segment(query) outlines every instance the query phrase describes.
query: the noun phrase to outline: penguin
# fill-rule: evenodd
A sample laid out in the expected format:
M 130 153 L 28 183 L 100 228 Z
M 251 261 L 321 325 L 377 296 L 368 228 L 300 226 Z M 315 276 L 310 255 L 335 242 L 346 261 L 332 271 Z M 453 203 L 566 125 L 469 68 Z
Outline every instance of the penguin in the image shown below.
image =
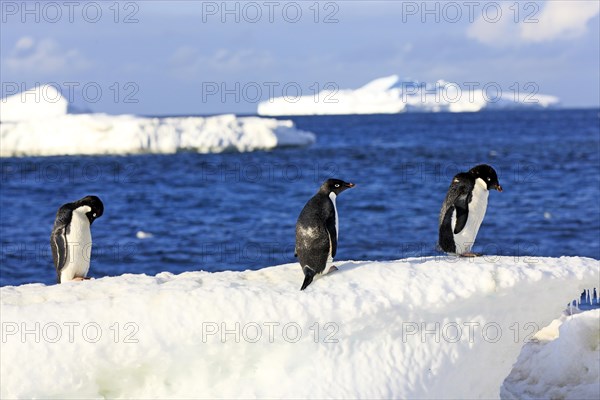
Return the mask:
M 353 188 L 356 185 L 337 179 L 328 179 L 323 183 L 318 191 L 306 204 L 299 215 L 296 225 L 296 241 L 295 250 L 305 277 L 300 290 L 306 289 L 316 274 L 327 273 L 337 269 L 333 265 L 325 271 L 328 261 L 332 262 L 336 254 L 339 232 L 339 222 L 336 204 L 336 199 L 339 194 L 349 188 Z
M 52 253 L 57 275 L 57 283 L 62 283 L 73 280 L 85 280 L 89 269 L 92 243 L 91 232 L 91 224 L 103 214 L 104 208 L 102 201 L 96 196 L 87 196 L 74 202 L 65 204 L 58 209 L 50 239 Z
M 439 235 L 438 248 L 446 253 L 455 254 L 465 257 L 475 257 L 481 254 L 472 253 L 471 250 L 486 212 L 488 200 L 489 190 L 494 189 L 502 193 L 503 190 L 499 183 L 496 171 L 490 165 L 482 164 L 474 167 L 467 172 L 463 172 L 454 176 L 441 209 L 439 217 Z

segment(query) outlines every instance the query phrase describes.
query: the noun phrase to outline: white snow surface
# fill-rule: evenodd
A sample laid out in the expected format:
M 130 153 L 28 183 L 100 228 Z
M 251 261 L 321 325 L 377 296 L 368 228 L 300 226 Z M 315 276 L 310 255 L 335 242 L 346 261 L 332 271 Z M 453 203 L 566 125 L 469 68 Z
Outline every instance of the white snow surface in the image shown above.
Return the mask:
M 502 398 L 509 399 L 600 399 L 600 310 L 596 309 L 572 315 L 564 315 L 534 335 L 531 341 L 524 346 L 513 369 L 504 382 L 501 392 Z
M 474 112 L 490 109 L 521 108 L 545 108 L 558 106 L 560 102 L 558 97 L 535 93 L 536 87 L 523 87 L 528 91 L 522 92 L 500 87 L 501 93 L 497 91 L 498 85 L 494 83 L 477 85 L 469 82 L 464 88 L 458 84 L 441 80 L 434 83 L 425 83 L 413 81 L 402 81 L 397 74 L 376 79 L 357 89 L 343 89 L 339 90 L 325 89 L 318 93 L 299 97 L 276 97 L 259 103 L 257 114 L 268 116 L 297 115 L 373 114 L 391 114 L 405 112 Z
M 20 93 L 0 100 L 0 157 L 26 156 L 81 155 L 155 153 L 172 153 L 183 151 L 206 153 L 229 151 L 244 152 L 258 150 L 269 150 L 278 147 L 308 146 L 315 142 L 315 134 L 297 129 L 292 121 L 252 117 L 238 117 L 232 114 L 204 117 L 186 117 L 152 118 L 129 115 L 85 114 L 67 114 L 67 101 L 51 86 L 43 86 L 31 90 L 37 93 L 46 93 L 34 101 L 34 96 L 22 97 Z M 57 97 L 61 100 L 54 103 L 49 100 Z
M 562 313 L 567 303 L 578 296 L 584 288 L 597 287 L 600 277 L 600 261 L 577 257 L 543 258 L 485 257 L 465 260 L 446 256 L 382 262 L 352 261 L 335 263 L 341 270 L 317 279 L 303 292 L 298 291 L 303 278 L 299 264 L 289 264 L 252 271 L 165 273 L 152 276 L 130 274 L 51 286 L 35 284 L 1 288 L 2 350 L 0 354 L 1 398 L 465 398 L 499 398 L 501 388 L 524 344 L 527 322 L 543 328 Z M 550 362 L 575 364 L 580 361 L 579 343 L 553 341 L 545 347 Z M 589 376 L 568 375 L 569 389 L 579 395 Z M 593 344 L 597 329 L 587 329 L 587 325 L 571 337 Z M 535 373 L 548 366 L 533 363 L 524 366 Z M 548 377 L 543 385 L 555 385 Z M 514 324 L 519 323 L 515 340 Z

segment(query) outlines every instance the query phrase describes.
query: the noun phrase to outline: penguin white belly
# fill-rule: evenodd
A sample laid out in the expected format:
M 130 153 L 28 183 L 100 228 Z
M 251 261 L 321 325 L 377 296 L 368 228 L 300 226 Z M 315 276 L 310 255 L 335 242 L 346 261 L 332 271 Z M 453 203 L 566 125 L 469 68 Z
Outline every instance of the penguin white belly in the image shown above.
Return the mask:
M 76 277 L 86 277 L 89 270 L 92 243 L 91 232 L 89 221 L 85 213 L 92 209 L 87 206 L 83 206 L 73 211 L 70 225 L 66 237 L 68 249 L 68 256 L 65 265 L 61 271 L 61 282 L 65 282 L 71 280 Z
M 335 215 L 335 219 L 336 235 L 336 239 L 340 238 L 339 237 L 338 215 L 336 203 L 336 194 L 332 192 L 331 192 L 329 196 L 333 204 Z
M 332 251 L 332 247 L 330 243 L 330 248 L 328 258 L 326 262 L 326 265 L 322 273 L 324 275 L 328 274 L 330 272 L 331 268 L 333 265 L 333 261 L 334 261 L 331 255 Z
M 333 205 L 335 216 L 336 239 L 336 241 L 339 237 L 338 212 L 337 214 L 336 197 L 337 197 L 335 193 L 332 192 L 328 195 L 331 200 Z M 331 263 L 333 263 L 332 251 L 331 238 L 330 239 L 330 246 L 328 259 L 327 261 L 328 265 L 326 265 L 325 269 L 322 273 L 327 274 L 331 268 Z
M 468 217 L 465 226 L 461 232 L 453 235 L 457 254 L 462 254 L 470 252 L 473 245 L 486 212 L 489 192 L 486 184 L 481 178 L 477 178 L 474 187 L 471 201 L 468 205 Z M 456 223 L 456 211 L 454 211 L 452 217 L 452 230 L 454 230 Z

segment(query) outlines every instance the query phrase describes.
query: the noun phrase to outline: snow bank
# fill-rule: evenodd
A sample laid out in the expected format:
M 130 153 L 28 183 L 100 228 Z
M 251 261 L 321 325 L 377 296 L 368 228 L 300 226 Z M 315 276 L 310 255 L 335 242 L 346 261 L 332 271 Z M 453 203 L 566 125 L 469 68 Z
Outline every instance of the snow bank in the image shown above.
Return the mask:
M 292 121 L 228 115 L 205 117 L 149 118 L 128 115 L 113 116 L 104 114 L 68 114 L 66 101 L 56 90 L 53 96 L 45 94 L 40 99 L 60 98 L 60 107 L 48 101 L 22 102 L 19 94 L 1 100 L 0 157 L 25 156 L 76 155 L 158 153 L 174 153 L 180 151 L 191 151 L 203 153 L 230 151 L 244 152 L 258 150 L 267 150 L 279 147 L 304 146 L 311 145 L 315 140 L 315 134 L 297 129 Z M 46 87 L 55 90 L 51 85 Z
M 600 399 L 600 310 L 597 309 L 570 316 L 564 315 L 534 335 L 533 340 L 524 346 L 514 367 L 502 386 L 502 398 L 509 399 L 538 399 L 542 398 L 553 399 Z
M 67 113 L 68 102 L 54 86 L 50 85 L 42 85 L 26 91 L 0 99 L 0 120 L 2 123 L 7 122 L 12 122 L 35 119 L 41 119 L 63 115 Z
M 277 97 L 258 104 L 258 114 L 274 116 L 289 115 L 309 115 L 398 113 L 408 111 L 435 112 L 445 111 L 450 112 L 473 112 L 489 109 L 499 109 L 521 107 L 544 108 L 558 106 L 559 100 L 554 96 L 507 91 L 499 94 L 493 85 L 484 90 L 470 83 L 468 87 L 461 87 L 454 83 L 441 80 L 433 84 L 410 81 L 401 81 L 397 75 L 393 75 L 377 79 L 355 90 L 350 89 L 338 90 L 323 90 L 316 96 L 312 94 L 298 98 Z
M 503 257 L 472 259 L 435 257 L 384 262 L 339 262 L 340 271 L 316 280 L 304 293 L 299 291 L 303 274 L 296 263 L 254 271 L 210 273 L 206 272 L 164 273 L 153 276 L 131 274 L 52 286 L 37 284 L 0 288 L 3 349 L 0 353 L 1 397 L 87 398 L 92 397 L 148 398 L 498 398 L 503 380 L 508 376 L 529 331 L 525 324 L 543 327 L 562 312 L 569 301 L 578 296 L 582 289 L 597 286 L 600 276 L 598 260 L 577 257 L 522 259 Z M 571 357 L 561 349 L 561 357 Z

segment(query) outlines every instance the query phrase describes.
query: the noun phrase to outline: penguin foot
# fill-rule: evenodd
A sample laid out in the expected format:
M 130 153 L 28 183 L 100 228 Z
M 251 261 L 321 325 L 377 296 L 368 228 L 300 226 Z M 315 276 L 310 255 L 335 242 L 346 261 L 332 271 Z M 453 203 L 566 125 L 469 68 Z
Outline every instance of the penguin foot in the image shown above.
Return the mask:
M 336 266 L 332 265 L 329 270 L 328 273 L 328 274 L 339 270 Z
M 462 257 L 471 257 L 469 258 L 475 257 L 479 257 L 483 255 L 484 254 L 479 253 L 469 252 L 459 255 Z
M 92 278 L 86 277 L 75 277 L 70 281 L 80 281 L 89 280 Z

